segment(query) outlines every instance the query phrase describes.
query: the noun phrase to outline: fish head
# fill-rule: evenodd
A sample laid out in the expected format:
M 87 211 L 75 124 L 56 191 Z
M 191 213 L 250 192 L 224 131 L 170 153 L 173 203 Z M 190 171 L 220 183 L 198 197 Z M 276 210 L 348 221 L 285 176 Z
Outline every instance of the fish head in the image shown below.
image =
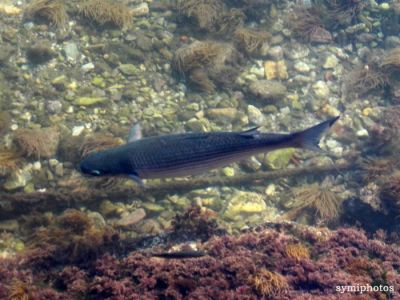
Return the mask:
M 113 170 L 109 167 L 107 162 L 101 153 L 94 153 L 83 159 L 80 163 L 80 171 L 84 174 L 94 176 L 100 176 L 109 175 L 113 174 Z

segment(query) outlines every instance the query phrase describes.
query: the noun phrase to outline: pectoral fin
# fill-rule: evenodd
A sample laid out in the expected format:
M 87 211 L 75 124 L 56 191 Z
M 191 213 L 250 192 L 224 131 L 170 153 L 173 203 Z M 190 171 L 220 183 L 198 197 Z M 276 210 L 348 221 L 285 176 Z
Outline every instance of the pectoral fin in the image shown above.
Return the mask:
M 142 187 L 145 187 L 145 184 L 144 183 L 138 175 L 139 174 L 135 174 L 136 173 L 132 174 L 127 175 L 132 179 L 138 184 Z

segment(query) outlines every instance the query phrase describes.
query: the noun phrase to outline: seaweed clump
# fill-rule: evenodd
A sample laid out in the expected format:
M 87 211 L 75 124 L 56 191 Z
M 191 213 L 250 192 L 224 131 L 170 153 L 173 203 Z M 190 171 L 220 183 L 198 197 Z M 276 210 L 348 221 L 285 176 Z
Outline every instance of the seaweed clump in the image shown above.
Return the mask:
M 222 1 L 218 0 L 202 0 L 198 1 L 194 0 L 185 1 L 187 0 L 177 1 L 177 7 L 179 12 L 183 15 L 194 20 L 199 27 L 201 29 L 209 31 L 215 31 L 215 27 L 218 20 L 220 12 L 224 9 L 224 5 Z
M 13 140 L 19 150 L 25 155 L 30 157 L 34 157 L 38 159 L 42 157 L 47 158 L 53 157 L 56 153 L 59 141 L 59 132 L 56 128 L 52 127 L 47 128 L 25 129 L 26 128 L 17 129 L 14 133 Z
M 211 214 L 209 210 L 202 209 L 200 206 L 192 206 L 182 214 L 177 214 L 174 218 L 172 222 L 172 239 L 175 240 L 183 239 L 184 240 L 191 239 L 189 240 L 198 239 L 204 241 L 209 239 L 213 236 L 222 234 L 224 232 L 219 226 L 216 218 Z
M 300 6 L 295 8 L 293 12 L 288 16 L 289 24 L 294 34 L 294 35 L 309 42 L 322 43 L 328 43 L 332 41 L 332 34 L 327 29 L 323 19 L 323 13 L 320 8 L 316 7 L 311 7 L 309 8 Z
M 249 281 L 250 285 L 254 286 L 254 287 L 258 294 L 262 297 L 275 297 L 283 294 L 288 290 L 289 286 L 285 277 L 280 274 L 276 272 L 272 272 L 264 268 L 263 268 L 258 271 L 256 275 L 250 277 Z
M 25 9 L 25 16 L 29 18 L 39 19 L 43 19 L 48 22 L 58 27 L 62 27 L 68 22 L 68 17 L 63 1 L 59 0 L 33 0 Z
M 107 250 L 111 251 L 117 248 L 118 234 L 112 229 L 105 225 L 100 226 L 85 213 L 77 210 L 70 209 L 65 211 L 62 215 L 58 216 L 50 225 L 45 228 L 39 229 L 34 233 L 28 241 L 28 247 L 25 254 L 26 263 L 36 267 L 70 263 L 83 264 L 97 257 Z
M 245 16 L 241 10 L 235 9 L 228 10 L 223 1 L 219 0 L 179 0 L 177 3 L 177 7 L 179 14 L 193 21 L 194 25 L 202 31 L 220 34 L 225 34 L 233 32 L 235 28 L 242 25 Z
M 122 29 L 127 29 L 131 23 L 132 17 L 131 10 L 124 3 L 105 0 L 87 0 L 80 5 L 78 9 L 79 13 L 85 18 L 91 21 L 101 25 L 110 25 L 118 27 Z
M 339 216 L 339 212 L 341 200 L 337 193 L 332 190 L 332 188 L 325 183 L 321 184 L 317 183 L 313 184 L 291 189 L 294 198 L 293 202 L 286 205 L 290 210 L 283 217 L 293 220 L 297 219 L 303 213 L 310 210 L 313 211 L 316 221 L 328 222 L 333 220 Z
M 189 45 L 179 48 L 176 52 L 173 59 L 173 64 L 174 68 L 182 78 L 187 79 L 192 86 L 202 91 L 211 93 L 215 90 L 215 86 L 220 85 L 224 88 L 230 88 L 234 83 L 240 71 L 240 66 L 243 62 L 243 57 L 231 44 L 208 41 L 201 42 L 197 41 Z
M 124 142 L 119 138 L 114 137 L 110 135 L 98 133 L 95 134 L 86 136 L 85 136 L 79 148 L 80 155 L 81 159 L 87 156 L 91 153 L 100 151 L 119 146 Z
M 237 47 L 248 54 L 258 54 L 260 51 L 264 43 L 265 43 L 272 37 L 268 32 L 250 28 L 238 28 L 234 33 L 234 41 Z
M 13 150 L 11 149 L 4 148 L 0 148 L 0 176 L 5 176 L 16 170 L 21 162 L 21 155 Z
M 350 1 L 344 0 L 326 0 L 322 1 L 316 1 L 308 5 L 298 5 L 289 16 L 289 22 L 295 35 L 308 41 L 313 42 L 324 43 L 329 42 L 333 39 L 330 31 L 334 30 L 338 28 L 350 25 L 355 17 L 361 12 L 365 5 L 365 1 L 359 0 L 354 0 Z
M 387 177 L 383 182 L 380 188 L 380 199 L 382 203 L 382 208 L 384 213 L 388 214 L 392 214 L 398 218 L 400 215 L 400 173 L 397 172 L 392 175 Z
M 388 84 L 389 80 L 387 73 L 383 70 L 379 62 L 378 58 L 373 57 L 364 65 L 358 67 L 350 72 L 345 76 L 344 85 L 344 93 L 346 96 L 356 94 L 361 96 L 372 91 L 385 87 Z

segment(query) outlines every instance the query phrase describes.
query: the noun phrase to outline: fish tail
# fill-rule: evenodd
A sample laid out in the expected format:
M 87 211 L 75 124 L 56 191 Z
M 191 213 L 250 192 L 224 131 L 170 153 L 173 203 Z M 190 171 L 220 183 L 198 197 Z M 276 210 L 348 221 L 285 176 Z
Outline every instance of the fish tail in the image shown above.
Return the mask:
M 323 134 L 338 120 L 340 116 L 337 116 L 332 118 L 318 124 L 312 127 L 302 131 L 294 133 L 293 140 L 294 145 L 298 148 L 302 148 L 326 154 L 326 151 L 322 150 L 318 145 Z

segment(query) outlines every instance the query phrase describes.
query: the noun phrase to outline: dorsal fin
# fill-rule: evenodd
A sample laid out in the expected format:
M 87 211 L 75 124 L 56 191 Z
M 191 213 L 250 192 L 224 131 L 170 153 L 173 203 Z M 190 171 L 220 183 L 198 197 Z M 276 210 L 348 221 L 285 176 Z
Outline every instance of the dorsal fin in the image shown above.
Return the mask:
M 140 139 L 142 138 L 142 132 L 141 127 L 139 123 L 136 123 L 131 129 L 129 133 L 127 142 L 129 143 Z
M 259 127 L 258 126 L 253 128 L 252 128 L 248 130 L 241 132 L 240 135 L 246 137 L 250 137 L 255 138 L 259 137 L 260 132 L 258 131 Z

